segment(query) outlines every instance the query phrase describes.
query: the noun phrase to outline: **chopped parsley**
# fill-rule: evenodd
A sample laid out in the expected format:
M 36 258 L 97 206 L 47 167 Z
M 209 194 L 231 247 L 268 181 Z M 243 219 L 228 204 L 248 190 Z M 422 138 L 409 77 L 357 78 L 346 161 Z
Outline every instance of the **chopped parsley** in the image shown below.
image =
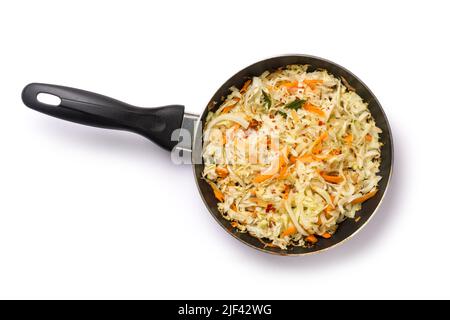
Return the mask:
M 296 111 L 303 106 L 306 102 L 306 100 L 302 99 L 295 99 L 295 100 L 285 105 L 285 108 L 290 109 L 296 110 Z
M 287 117 L 287 113 L 283 111 L 279 110 L 276 112 L 285 118 Z
M 262 91 L 264 102 L 266 105 L 268 109 L 270 109 L 272 105 L 272 101 L 270 95 L 263 90 Z

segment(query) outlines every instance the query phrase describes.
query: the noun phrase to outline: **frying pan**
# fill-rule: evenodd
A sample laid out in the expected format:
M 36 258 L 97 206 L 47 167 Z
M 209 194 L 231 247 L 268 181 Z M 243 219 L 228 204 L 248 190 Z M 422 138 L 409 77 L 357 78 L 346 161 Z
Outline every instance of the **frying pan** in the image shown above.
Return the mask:
M 33 109 L 58 118 L 92 126 L 131 131 L 148 138 L 166 150 L 173 150 L 181 156 L 191 160 L 195 179 L 202 199 L 211 214 L 227 232 L 240 241 L 258 250 L 279 255 L 302 255 L 323 251 L 343 242 L 353 236 L 373 217 L 383 198 L 389 183 L 393 162 L 393 145 L 391 131 L 387 118 L 379 102 L 367 86 L 351 72 L 335 63 L 318 57 L 303 55 L 286 55 L 271 58 L 257 62 L 238 72 L 223 84 L 213 96 L 201 116 L 185 113 L 183 105 L 172 105 L 155 108 L 139 108 L 99 94 L 77 89 L 49 84 L 32 83 L 23 88 L 22 97 L 24 104 Z M 321 239 L 313 246 L 305 248 L 301 247 L 290 247 L 286 250 L 268 246 L 258 239 L 231 226 L 231 222 L 223 218 L 217 207 L 217 201 L 210 186 L 202 177 L 203 166 L 202 159 L 202 126 L 209 111 L 217 109 L 224 97 L 228 95 L 230 86 L 242 87 L 245 81 L 261 74 L 267 70 L 271 71 L 291 64 L 306 64 L 310 66 L 309 70 L 325 69 L 336 77 L 343 79 L 343 83 L 350 89 L 354 89 L 365 101 L 377 125 L 382 131 L 380 138 L 382 144 L 381 155 L 379 191 L 376 196 L 363 203 L 361 210 L 357 212 L 358 219 L 348 219 L 340 223 L 336 233 L 330 239 Z M 37 97 L 41 92 L 59 97 L 60 103 L 56 106 L 41 102 Z

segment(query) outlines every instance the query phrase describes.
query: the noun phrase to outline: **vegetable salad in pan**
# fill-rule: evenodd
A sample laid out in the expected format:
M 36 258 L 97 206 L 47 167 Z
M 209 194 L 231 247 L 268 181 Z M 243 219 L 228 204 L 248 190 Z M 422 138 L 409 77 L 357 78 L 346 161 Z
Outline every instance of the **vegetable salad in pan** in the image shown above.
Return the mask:
M 269 246 L 275 246 L 286 250 L 288 246 L 311 246 L 322 238 L 331 238 L 336 231 L 339 223 L 348 218 L 354 218 L 362 203 L 376 194 L 379 180 L 380 148 L 379 135 L 381 131 L 376 125 L 365 102 L 343 79 L 338 79 L 324 70 L 309 72 L 307 65 L 291 65 L 273 72 L 266 72 L 247 81 L 241 89 L 231 87 L 231 92 L 216 110 L 209 112 L 205 126 L 203 152 L 204 169 L 203 176 L 210 185 L 218 201 L 218 209 L 225 218 L 231 221 L 232 226 L 257 238 Z

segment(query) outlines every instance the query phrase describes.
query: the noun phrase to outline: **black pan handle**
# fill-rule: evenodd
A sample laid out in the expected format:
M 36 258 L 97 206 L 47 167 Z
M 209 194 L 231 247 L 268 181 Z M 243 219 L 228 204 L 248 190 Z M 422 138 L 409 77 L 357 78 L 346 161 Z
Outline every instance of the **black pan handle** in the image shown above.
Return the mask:
M 31 83 L 24 88 L 22 94 L 22 99 L 25 105 L 33 109 L 54 117 L 78 123 L 97 127 L 131 131 L 141 135 L 153 141 L 166 150 L 171 150 L 178 142 L 172 140 L 172 134 L 174 130 L 181 128 L 184 112 L 184 106 L 180 105 L 171 105 L 163 107 L 153 108 L 139 108 L 102 95 L 78 89 L 67 87 L 48 84 L 36 83 Z M 37 97 L 39 93 L 44 93 L 56 96 L 61 100 L 60 104 L 56 106 L 47 104 L 39 101 Z

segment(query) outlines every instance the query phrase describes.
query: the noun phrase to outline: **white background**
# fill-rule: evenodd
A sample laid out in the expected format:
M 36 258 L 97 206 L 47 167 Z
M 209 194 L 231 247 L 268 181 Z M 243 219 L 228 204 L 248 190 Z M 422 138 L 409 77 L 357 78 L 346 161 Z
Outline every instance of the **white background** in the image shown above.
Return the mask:
M 450 29 L 449 7 L 446 1 L 375 1 L 371 4 L 360 1 L 189 1 L 78 1 L 11 1 L 0 4 L 0 164 L 0 298 L 381 298 L 449 298 L 450 243 L 449 176 L 449 60 L 448 33 Z M 378 97 L 386 112 L 393 130 L 395 150 L 395 166 L 391 187 L 378 213 L 366 228 L 345 244 L 322 254 L 295 258 L 272 256 L 247 247 L 225 233 L 207 212 L 198 194 L 190 167 L 173 165 L 168 154 L 144 138 L 130 133 L 91 128 L 51 118 L 24 107 L 19 96 L 23 86 L 30 82 L 45 82 L 77 87 L 101 93 L 140 106 L 150 107 L 176 103 L 185 104 L 188 111 L 200 113 L 216 89 L 236 71 L 263 58 L 285 53 L 307 53 L 330 59 L 346 67 L 362 78 Z

